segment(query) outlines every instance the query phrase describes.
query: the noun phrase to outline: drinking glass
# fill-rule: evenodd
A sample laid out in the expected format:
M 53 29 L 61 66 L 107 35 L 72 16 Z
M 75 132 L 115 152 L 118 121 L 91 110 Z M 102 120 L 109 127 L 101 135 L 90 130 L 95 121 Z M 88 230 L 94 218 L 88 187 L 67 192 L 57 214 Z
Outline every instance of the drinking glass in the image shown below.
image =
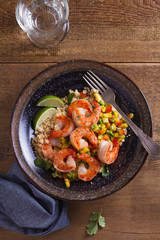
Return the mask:
M 35 44 L 40 47 L 46 48 L 53 47 L 63 41 L 67 34 L 69 30 L 69 23 L 68 19 L 69 13 L 69 8 L 67 0 L 18 0 L 16 7 L 15 13 L 17 21 L 19 25 L 27 34 L 30 40 Z

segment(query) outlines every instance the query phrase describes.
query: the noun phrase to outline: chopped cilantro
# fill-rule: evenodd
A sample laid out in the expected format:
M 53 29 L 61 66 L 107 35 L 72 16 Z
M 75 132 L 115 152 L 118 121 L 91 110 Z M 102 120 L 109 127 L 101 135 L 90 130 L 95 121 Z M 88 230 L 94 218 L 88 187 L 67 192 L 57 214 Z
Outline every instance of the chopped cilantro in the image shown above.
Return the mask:
M 76 119 L 79 120 L 80 119 L 80 115 L 78 115 Z
M 107 177 L 109 175 L 109 171 L 107 163 L 103 168 L 102 172 L 102 176 L 105 177 Z

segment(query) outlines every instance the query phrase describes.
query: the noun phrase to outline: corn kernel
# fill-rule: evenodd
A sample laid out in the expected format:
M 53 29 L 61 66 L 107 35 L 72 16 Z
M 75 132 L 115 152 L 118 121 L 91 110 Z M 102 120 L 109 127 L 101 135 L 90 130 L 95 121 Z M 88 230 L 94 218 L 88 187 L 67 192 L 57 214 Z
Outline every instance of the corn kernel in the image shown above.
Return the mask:
M 108 118 L 102 118 L 103 123 L 108 123 Z
M 125 135 L 121 135 L 118 139 L 119 143 L 120 142 L 125 138 Z
M 80 153 L 86 153 L 90 151 L 91 150 L 87 147 L 86 147 L 82 149 L 81 148 Z
M 110 112 L 108 113 L 104 113 L 103 116 L 105 118 L 112 118 L 112 113 Z
M 133 113 L 129 113 L 128 115 L 127 113 L 128 118 L 132 119 L 134 116 L 134 114 Z
M 114 123 L 110 125 L 112 126 L 110 127 L 112 131 L 116 131 L 116 129 L 117 129 L 115 124 Z
M 99 128 L 100 127 L 96 124 L 94 124 L 90 127 L 91 129 L 91 130 L 95 131 L 93 132 L 98 132 Z
M 104 112 L 106 111 L 106 106 L 102 105 L 104 106 L 101 106 L 101 111 Z
M 120 125 L 121 126 L 119 127 L 123 129 L 128 127 L 128 124 L 126 123 L 124 123 Z
M 60 140 L 62 144 L 65 144 L 66 143 L 66 139 L 64 137 L 60 137 Z
M 114 133 L 114 137 L 116 138 L 120 137 L 119 133 Z
M 95 93 L 94 96 L 97 102 L 101 102 L 99 101 L 103 100 L 101 96 L 99 95 L 101 94 Z
M 70 148 L 68 147 L 71 145 L 66 143 L 62 145 L 62 149 Z
M 70 186 L 70 181 L 67 177 L 65 180 L 65 184 L 68 189 Z
M 102 107 L 105 103 L 104 100 L 100 100 L 99 103 Z
M 114 111 L 115 118 L 117 118 L 119 114 L 118 111 Z
M 102 140 L 103 139 L 103 135 L 98 135 L 98 140 Z
M 107 129 L 105 125 L 106 124 L 101 124 L 100 128 L 98 132 L 100 134 L 104 134 L 105 133 Z

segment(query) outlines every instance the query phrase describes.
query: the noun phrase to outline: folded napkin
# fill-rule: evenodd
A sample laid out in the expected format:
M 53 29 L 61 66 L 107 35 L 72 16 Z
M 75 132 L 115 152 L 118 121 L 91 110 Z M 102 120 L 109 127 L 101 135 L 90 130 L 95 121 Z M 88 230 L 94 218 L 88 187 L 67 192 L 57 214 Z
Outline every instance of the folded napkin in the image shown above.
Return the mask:
M 68 206 L 67 202 L 54 199 L 39 190 L 29 182 L 23 174 L 19 167 L 16 161 L 6 175 L 0 174 L 0 227 L 14 231 L 19 232 L 26 235 L 44 235 L 49 233 L 63 228 L 69 225 L 69 220 L 67 214 L 67 210 Z

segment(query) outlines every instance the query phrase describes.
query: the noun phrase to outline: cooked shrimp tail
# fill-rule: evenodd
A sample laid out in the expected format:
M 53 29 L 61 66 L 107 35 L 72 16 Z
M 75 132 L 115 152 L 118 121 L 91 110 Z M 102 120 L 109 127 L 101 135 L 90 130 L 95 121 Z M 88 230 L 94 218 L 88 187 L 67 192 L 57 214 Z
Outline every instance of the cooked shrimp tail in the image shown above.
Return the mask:
M 95 147 L 97 147 L 98 141 L 98 140 L 94 132 L 88 127 L 79 127 L 77 128 L 71 133 L 70 137 L 70 141 L 73 147 L 75 147 L 78 151 L 86 147 L 88 147 L 88 142 L 82 138 L 87 138 L 91 144 Z
M 58 151 L 53 149 L 52 146 L 52 144 L 50 143 L 45 143 L 43 144 L 42 145 L 42 152 L 44 156 L 44 157 L 48 158 L 48 159 L 53 161 Z
M 71 132 L 72 132 L 74 128 L 74 124 L 71 118 L 68 117 L 64 115 L 59 115 L 61 116 L 56 117 L 54 124 L 55 122 L 55 128 L 59 128 L 58 129 L 54 129 L 51 131 L 51 135 L 54 137 L 64 137 L 69 136 Z
M 56 155 L 54 159 L 54 167 L 58 170 L 62 172 L 69 172 L 73 170 L 75 170 L 76 166 L 75 158 L 76 154 L 74 150 L 70 148 L 66 149 L 63 149 L 59 151 Z
M 95 158 L 89 155 L 90 154 L 83 153 L 78 156 L 78 158 L 83 160 L 88 166 L 87 166 L 83 163 L 82 162 L 78 168 L 78 178 L 84 181 L 89 181 L 93 179 L 97 174 L 99 171 L 100 166 L 98 160 Z
M 102 140 L 99 145 L 98 148 L 98 153 L 97 151 L 98 157 L 98 159 L 102 162 L 108 164 L 112 164 L 117 158 L 119 150 L 119 144 L 118 140 L 113 146 L 113 143 L 108 141 Z

